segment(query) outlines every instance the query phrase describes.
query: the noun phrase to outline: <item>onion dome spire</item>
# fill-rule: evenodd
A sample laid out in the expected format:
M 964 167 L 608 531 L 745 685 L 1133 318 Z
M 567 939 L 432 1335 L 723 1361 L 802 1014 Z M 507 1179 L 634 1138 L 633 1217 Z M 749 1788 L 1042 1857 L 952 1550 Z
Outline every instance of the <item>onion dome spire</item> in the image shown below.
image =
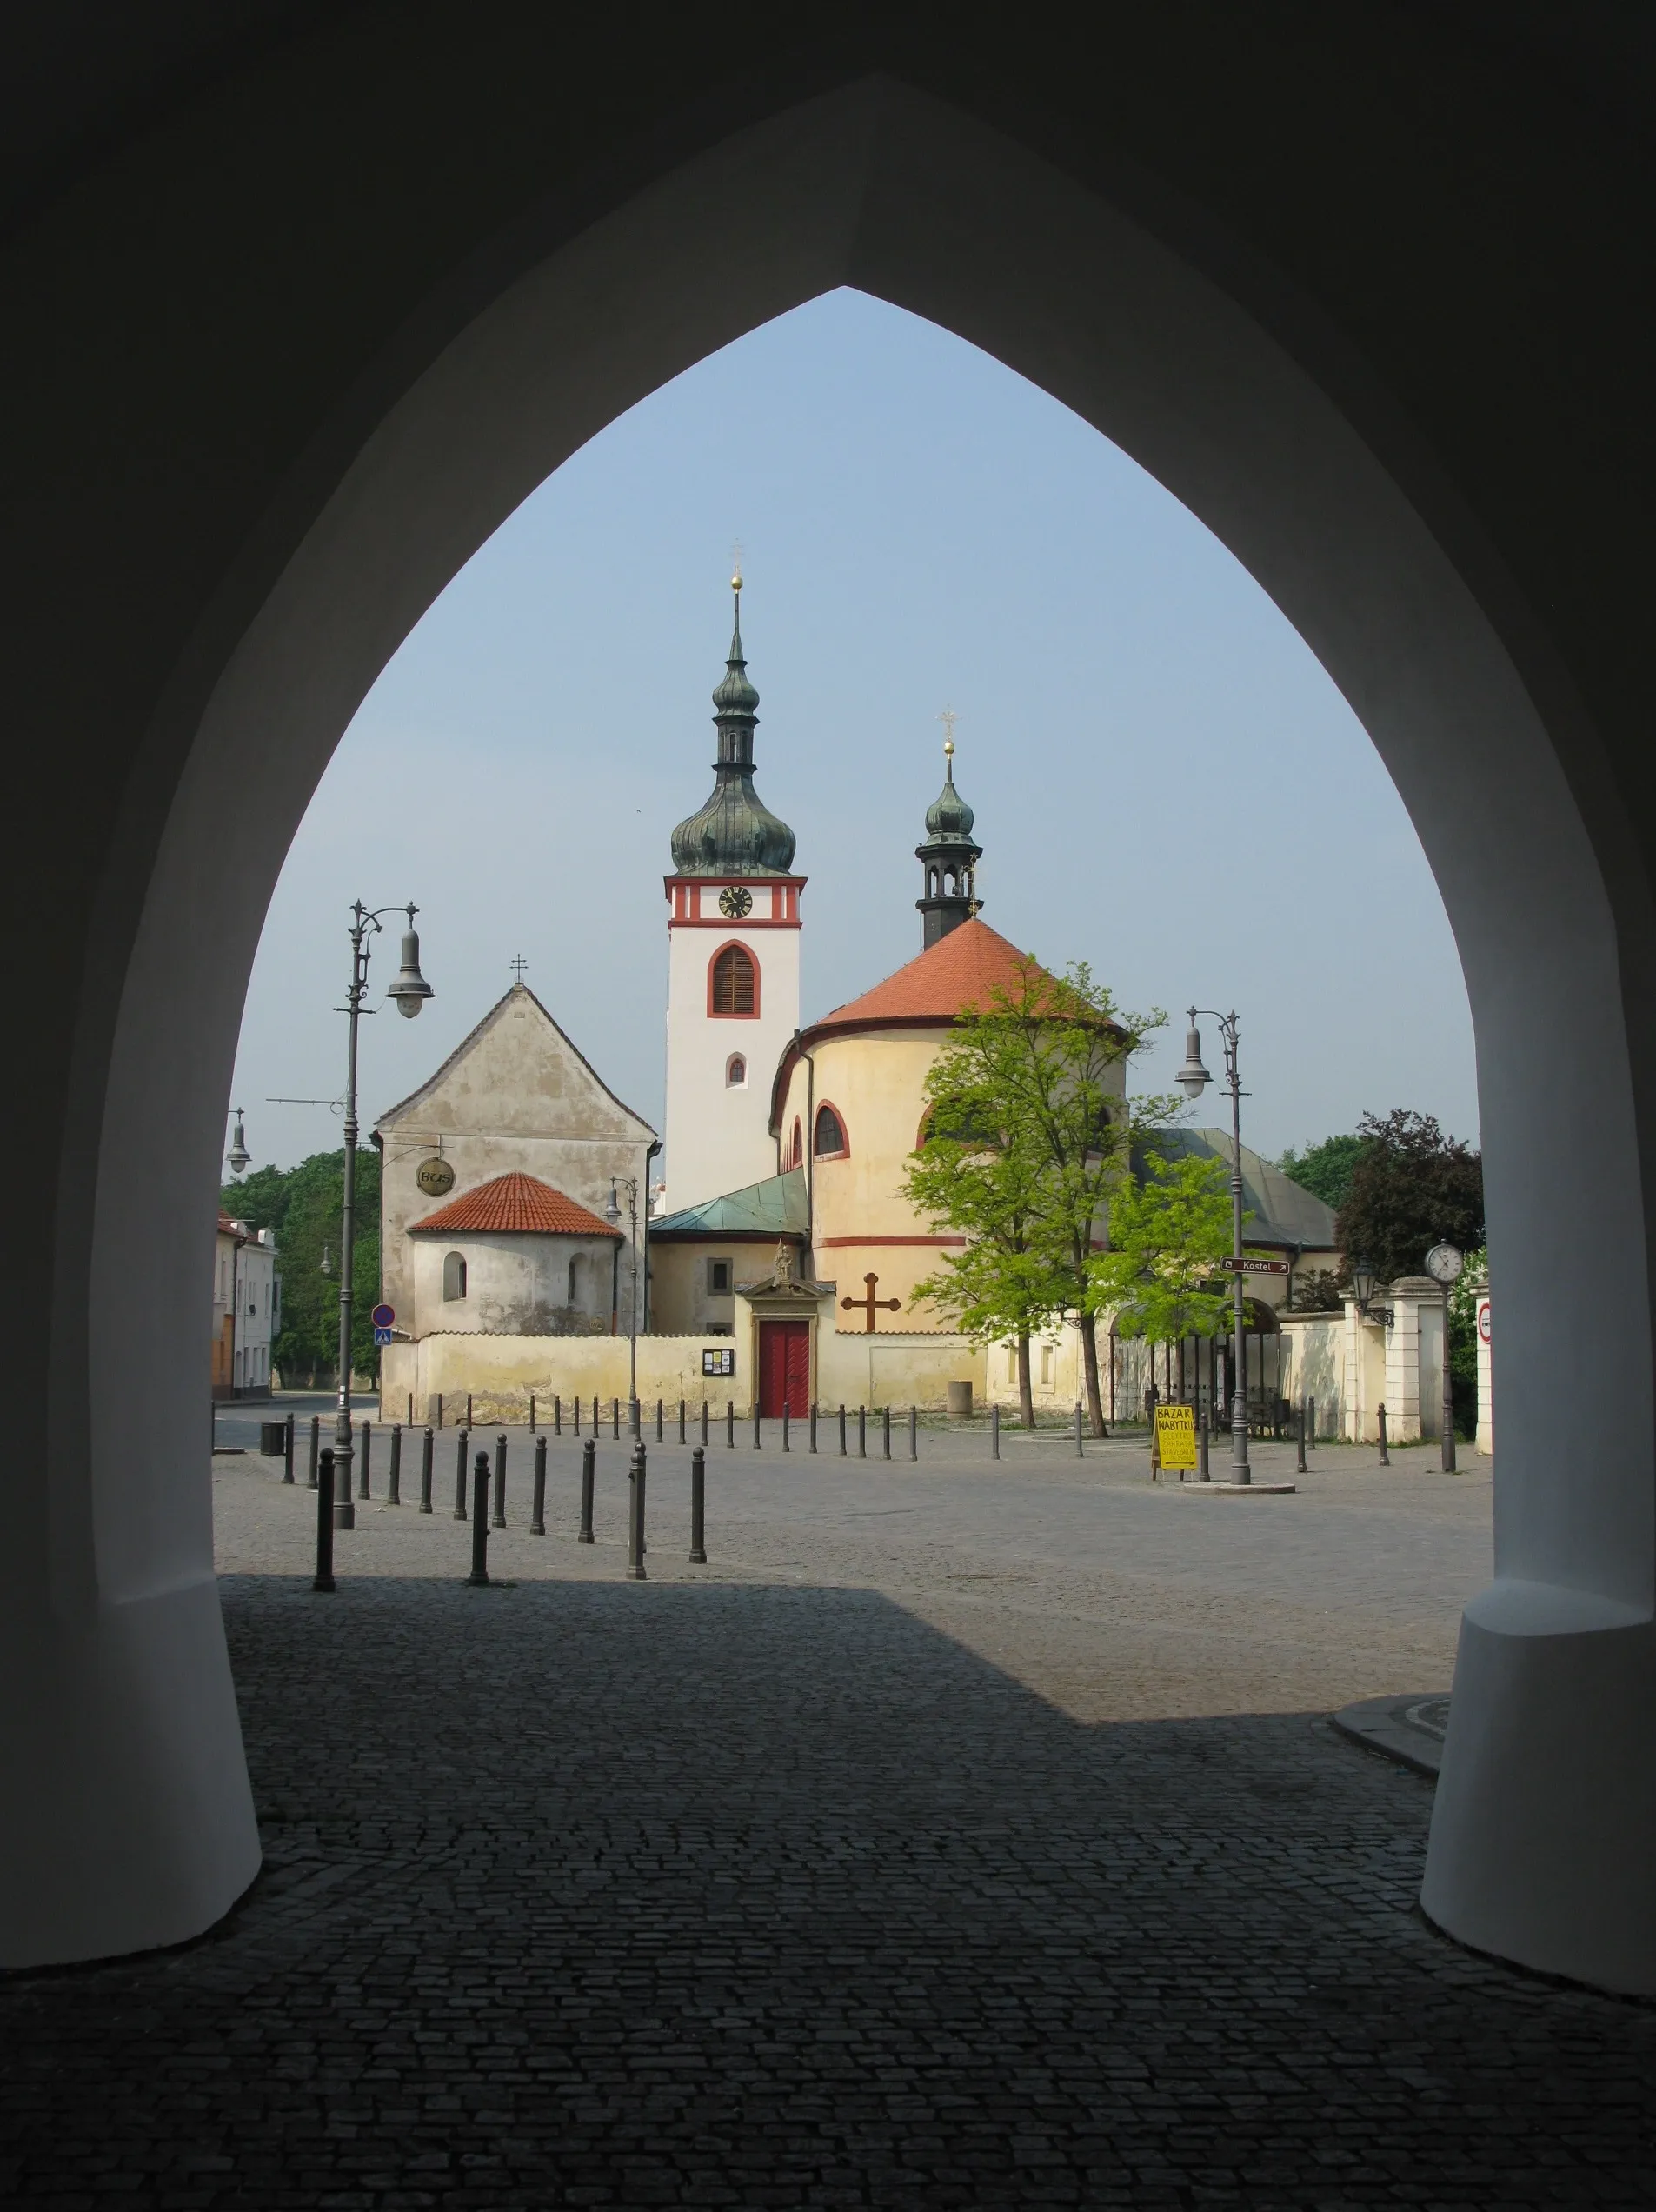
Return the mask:
M 983 850 L 973 839 L 974 811 L 957 791 L 953 776 L 954 711 L 947 708 L 941 717 L 947 730 L 944 746 L 946 773 L 943 789 L 926 813 L 927 839 L 914 849 L 923 869 L 924 895 L 916 903 L 923 923 L 923 949 L 928 949 L 979 911 L 981 903 L 975 894 L 975 866 Z
M 754 787 L 754 737 L 759 695 L 748 676 L 740 630 L 740 600 L 742 581 L 739 565 L 730 580 L 735 598 L 735 623 L 725 676 L 712 695 L 718 739 L 715 790 L 704 805 L 674 830 L 670 845 L 677 874 L 694 876 L 785 876 L 791 869 L 797 843 L 793 831 L 761 803 Z

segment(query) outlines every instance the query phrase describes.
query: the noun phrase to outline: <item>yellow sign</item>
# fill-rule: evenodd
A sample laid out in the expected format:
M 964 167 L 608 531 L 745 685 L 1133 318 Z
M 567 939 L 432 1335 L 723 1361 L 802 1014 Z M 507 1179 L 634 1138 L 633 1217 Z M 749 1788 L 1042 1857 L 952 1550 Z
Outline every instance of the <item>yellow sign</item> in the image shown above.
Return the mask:
M 1198 1465 L 1194 1408 L 1187 1404 L 1159 1404 L 1155 1409 L 1155 1438 L 1158 1464 L 1165 1471 L 1195 1471 Z

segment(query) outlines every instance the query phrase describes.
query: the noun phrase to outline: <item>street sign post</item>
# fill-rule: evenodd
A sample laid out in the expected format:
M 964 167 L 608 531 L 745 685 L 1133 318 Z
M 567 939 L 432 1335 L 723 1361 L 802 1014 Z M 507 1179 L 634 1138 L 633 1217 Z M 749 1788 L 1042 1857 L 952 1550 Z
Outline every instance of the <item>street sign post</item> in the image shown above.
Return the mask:
M 1287 1275 L 1290 1271 L 1289 1263 L 1252 1253 L 1245 1253 L 1240 1257 L 1227 1256 L 1218 1262 L 1220 1270 L 1234 1274 L 1254 1275 Z
M 373 1308 L 370 1320 L 376 1329 L 388 1329 L 393 1326 L 396 1319 L 395 1309 L 388 1303 L 381 1303 Z
M 383 1346 L 390 1344 L 393 1341 L 393 1330 L 389 1327 L 377 1327 L 374 1329 L 374 1341 L 376 1346 Z

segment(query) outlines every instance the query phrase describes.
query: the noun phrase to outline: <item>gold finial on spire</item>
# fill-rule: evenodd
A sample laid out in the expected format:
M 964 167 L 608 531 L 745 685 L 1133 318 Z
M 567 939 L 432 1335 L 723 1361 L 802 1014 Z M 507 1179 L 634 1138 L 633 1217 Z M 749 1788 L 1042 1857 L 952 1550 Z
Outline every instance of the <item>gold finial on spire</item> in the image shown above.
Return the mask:
M 946 706 L 937 718 L 943 723 L 946 734 L 943 749 L 947 760 L 951 762 L 955 750 L 954 737 L 954 730 L 959 716 L 952 706 Z
M 742 571 L 742 546 L 740 541 L 736 541 L 733 547 L 733 570 L 731 577 L 731 587 L 733 591 L 739 594 L 742 587 L 743 580 Z

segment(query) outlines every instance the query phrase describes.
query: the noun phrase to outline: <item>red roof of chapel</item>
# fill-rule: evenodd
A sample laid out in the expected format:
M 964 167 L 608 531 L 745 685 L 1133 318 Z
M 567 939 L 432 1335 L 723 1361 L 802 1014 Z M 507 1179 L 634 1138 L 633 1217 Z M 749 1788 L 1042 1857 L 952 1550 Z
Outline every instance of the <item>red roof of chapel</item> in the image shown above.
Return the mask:
M 952 1022 L 968 1005 L 986 1003 L 993 989 L 1017 990 L 1021 976 L 1033 965 L 1028 956 L 976 916 L 963 923 L 866 994 L 831 1012 L 810 1027 L 812 1035 L 854 1029 L 869 1023 Z
M 472 1189 L 422 1221 L 410 1224 L 410 1232 L 540 1233 L 615 1237 L 621 1232 L 566 1195 L 522 1171 L 510 1171 Z

